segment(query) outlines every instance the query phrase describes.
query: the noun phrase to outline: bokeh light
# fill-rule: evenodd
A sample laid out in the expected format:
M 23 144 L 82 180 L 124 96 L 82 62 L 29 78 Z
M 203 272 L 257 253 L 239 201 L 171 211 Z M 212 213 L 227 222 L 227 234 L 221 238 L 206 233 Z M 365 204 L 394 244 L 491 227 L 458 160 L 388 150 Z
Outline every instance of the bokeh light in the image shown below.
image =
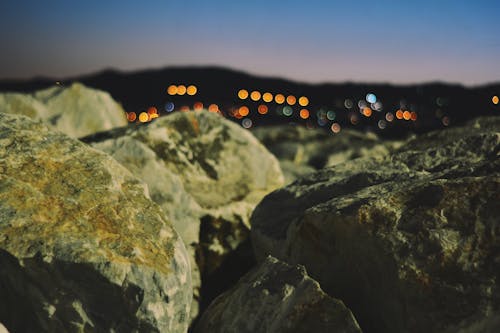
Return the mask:
M 211 112 L 212 112 L 216 113 L 220 111 L 219 108 L 220 107 L 216 104 L 210 104 L 208 108 L 208 111 Z
M 417 119 L 417 113 L 415 112 L 411 112 L 410 114 L 410 118 L 412 121 L 416 121 Z
M 170 95 L 176 95 L 178 89 L 176 85 L 170 85 L 167 89 L 167 93 Z
M 176 105 L 172 102 L 167 102 L 165 105 L 165 110 L 168 112 L 172 112 L 174 110 L 175 106 Z
M 275 95 L 275 102 L 278 104 L 283 104 L 285 101 L 285 96 L 282 94 L 279 94 Z
M 248 115 L 249 113 L 250 112 L 248 107 L 246 106 L 241 106 L 238 110 L 238 112 L 237 112 L 240 116 L 244 117 Z
M 177 95 L 181 95 L 181 96 L 186 94 L 187 89 L 184 85 L 181 85 L 177 86 Z
M 377 124 L 380 129 L 382 129 L 382 130 L 386 128 L 387 124 L 388 123 L 384 120 L 379 120 Z
M 187 87 L 186 91 L 188 95 L 192 96 L 196 94 L 197 92 L 197 87 L 193 85 L 191 85 Z
M 498 105 L 499 103 L 499 97 L 496 95 L 492 97 L 492 102 L 494 105 Z
M 344 102 L 344 107 L 348 109 L 351 109 L 354 105 L 353 101 L 350 99 L 345 99 Z
M 263 115 L 268 113 L 268 107 L 266 105 L 260 104 L 262 105 L 259 105 L 257 110 L 259 114 L 262 114 Z
M 262 95 L 262 99 L 263 101 L 268 103 L 273 101 L 273 95 L 271 93 L 267 92 L 266 92 Z
M 246 118 L 242 120 L 242 127 L 246 128 L 247 129 L 251 128 L 253 124 L 251 119 L 247 118 Z
M 247 90 L 243 89 L 242 89 L 238 91 L 238 97 L 243 100 L 248 98 L 249 94 Z
M 182 112 L 188 112 L 190 110 L 189 106 L 185 105 L 181 106 L 179 110 Z
M 336 116 L 336 115 L 335 111 L 331 110 L 327 111 L 326 115 L 327 119 L 331 121 L 335 120 Z
M 127 113 L 127 120 L 130 122 L 134 122 L 137 118 L 137 116 L 135 112 L 131 112 Z
M 372 111 L 371 108 L 367 107 L 365 107 L 364 109 L 363 107 L 362 114 L 366 117 L 370 117 L 372 115 Z
M 341 131 L 341 127 L 339 123 L 333 123 L 331 126 L 331 131 L 336 134 L 340 132 Z
M 404 120 L 409 120 L 411 119 L 411 115 L 410 111 L 405 111 L 404 110 L 403 115 Z
M 376 102 L 377 101 L 377 97 L 372 93 L 368 93 L 365 98 L 368 103 L 372 104 Z
M 350 117 L 350 121 L 352 125 L 357 125 L 359 122 L 359 118 L 356 114 L 352 114 Z
M 259 101 L 261 97 L 261 93 L 258 91 L 252 91 L 250 95 L 250 98 L 254 101 Z
M 396 112 L 396 118 L 400 120 L 403 119 L 403 111 L 400 109 L 399 108 Z
M 309 105 L 309 99 L 305 96 L 301 96 L 298 101 L 299 105 L 303 107 L 305 107 Z
M 450 118 L 448 116 L 444 116 L 442 119 L 442 124 L 445 126 L 449 126 L 450 124 Z
M 292 106 L 296 104 L 296 97 L 292 95 L 288 95 L 290 96 L 287 96 L 286 101 L 288 105 Z
M 148 108 L 147 112 L 150 116 L 154 114 L 157 114 L 158 112 L 157 108 L 153 106 L 152 106 Z
M 300 118 L 304 119 L 308 119 L 310 115 L 310 114 L 309 110 L 305 109 L 301 109 L 299 113 Z
M 147 112 L 141 112 L 139 116 L 139 121 L 142 123 L 148 122 L 150 119 L 150 118 Z
M 394 120 L 394 114 L 390 112 L 386 113 L 385 117 L 386 121 L 391 122 Z
M 193 108 L 195 111 L 199 111 L 203 109 L 203 103 L 199 102 L 195 102 L 193 106 Z
M 290 106 L 287 106 L 283 107 L 283 114 L 286 116 L 291 116 L 293 114 L 293 110 Z

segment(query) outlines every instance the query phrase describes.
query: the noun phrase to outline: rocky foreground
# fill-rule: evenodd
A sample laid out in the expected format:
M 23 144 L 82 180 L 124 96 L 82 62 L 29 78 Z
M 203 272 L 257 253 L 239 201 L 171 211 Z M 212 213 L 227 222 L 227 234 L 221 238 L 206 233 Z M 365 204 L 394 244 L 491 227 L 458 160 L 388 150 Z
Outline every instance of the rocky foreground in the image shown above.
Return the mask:
M 429 133 L 405 142 L 383 142 L 372 136 L 353 132 L 326 138 L 323 133 L 293 127 L 278 127 L 254 132 L 263 145 L 249 132 L 219 116 L 205 112 L 176 113 L 142 126 L 96 128 L 83 121 L 76 131 L 63 133 L 55 124 L 73 111 L 58 110 L 55 105 L 95 105 L 102 93 L 76 85 L 65 91 L 59 87 L 31 96 L 0 96 L 0 333 L 5 326 L 10 332 L 273 332 L 500 332 L 500 119 L 483 117 L 461 127 Z M 35 121 L 21 115 L 40 109 Z M 47 102 L 62 95 L 65 103 Z M 289 185 L 284 187 L 283 169 Z

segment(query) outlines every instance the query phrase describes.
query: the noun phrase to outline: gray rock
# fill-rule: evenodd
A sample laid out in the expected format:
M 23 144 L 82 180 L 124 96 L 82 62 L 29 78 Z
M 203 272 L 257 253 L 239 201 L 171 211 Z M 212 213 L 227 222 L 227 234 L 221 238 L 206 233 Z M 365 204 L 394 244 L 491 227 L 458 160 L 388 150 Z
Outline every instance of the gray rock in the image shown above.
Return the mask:
M 321 129 L 308 129 L 301 126 L 279 125 L 281 126 L 257 127 L 252 132 L 279 160 L 287 183 L 290 183 L 297 178 L 325 167 L 336 165 L 359 157 L 368 157 L 385 156 L 400 146 L 403 142 L 393 141 L 382 141 L 373 133 L 364 133 L 347 129 L 336 135 L 332 135 Z
M 281 186 L 284 181 L 278 162 L 249 132 L 217 115 L 202 110 L 202 112 L 181 112 L 160 118 L 145 126 L 117 130 L 82 139 L 94 147 L 111 155 L 138 177 L 148 184 L 152 199 L 157 202 L 171 219 L 190 251 L 193 270 L 193 283 L 195 294 L 192 317 L 196 315 L 196 303 L 199 295 L 200 281 L 200 270 L 203 275 L 211 274 L 223 261 L 226 256 L 249 236 L 249 217 L 257 203 L 268 193 Z
M 14 93 L 0 93 L 0 112 L 27 116 L 33 119 L 42 120 L 51 128 L 62 132 L 72 137 L 77 138 L 121 126 L 125 126 L 127 122 L 123 108 L 106 92 L 86 87 L 79 83 L 74 83 L 68 87 L 56 86 L 30 94 Z
M 303 264 L 311 276 L 317 280 L 328 294 L 342 299 L 353 312 L 364 330 L 372 332 L 491 332 L 500 330 L 498 318 L 500 311 L 500 132 L 500 118 L 488 118 L 472 122 L 465 127 L 427 134 L 413 140 L 392 155 L 374 158 L 361 158 L 319 171 L 267 196 L 256 208 L 252 217 L 252 238 L 257 257 L 263 259 L 268 253 L 292 264 Z M 497 328 L 485 330 L 480 327 Z
M 11 332 L 80 332 L 87 331 L 110 332 L 186 332 L 189 321 L 189 313 L 192 295 L 189 260 L 184 244 L 158 205 L 148 197 L 147 187 L 111 157 L 63 134 L 49 131 L 46 126 L 24 117 L 0 113 L 0 320 Z
M 270 332 L 347 332 L 362 332 L 350 310 L 346 308 L 342 302 L 329 296 L 322 291 L 318 283 L 309 277 L 303 266 L 291 266 L 272 257 L 267 257 L 264 262 L 240 279 L 237 285 L 214 300 L 205 312 L 196 326 L 194 332 Z

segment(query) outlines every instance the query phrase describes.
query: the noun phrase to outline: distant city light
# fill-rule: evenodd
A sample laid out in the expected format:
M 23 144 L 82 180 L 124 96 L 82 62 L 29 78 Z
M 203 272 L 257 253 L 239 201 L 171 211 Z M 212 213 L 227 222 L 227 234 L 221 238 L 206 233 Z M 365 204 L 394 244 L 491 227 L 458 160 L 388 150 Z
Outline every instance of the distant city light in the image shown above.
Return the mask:
M 267 92 L 265 92 L 262 96 L 263 101 L 268 103 L 273 101 L 273 95 L 271 93 Z
M 148 108 L 147 112 L 150 116 L 154 114 L 157 114 L 158 112 L 157 108 L 153 106 L 152 106 Z
M 305 107 L 309 105 L 309 99 L 307 97 L 303 96 L 301 96 L 298 101 L 300 106 Z
M 220 111 L 219 108 L 220 107 L 216 104 L 210 104 L 208 108 L 208 111 L 211 112 L 212 112 L 216 113 Z
M 499 97 L 496 95 L 492 97 L 492 102 L 494 105 L 498 105 L 499 103 Z
M 366 96 L 366 101 L 371 104 L 375 103 L 377 100 L 376 96 L 372 93 L 368 93 Z
M 392 122 L 394 119 L 394 114 L 390 112 L 388 112 L 387 114 L 386 112 L 385 118 L 388 122 Z
M 405 111 L 404 110 L 403 115 L 404 120 L 409 120 L 411 119 L 411 115 L 410 111 Z
M 285 101 L 285 96 L 282 94 L 279 94 L 275 95 L 275 102 L 278 104 L 283 104 Z
M 411 112 L 410 114 L 410 118 L 412 121 L 416 121 L 417 119 L 417 113 L 415 112 Z
M 290 106 L 287 106 L 283 107 L 283 114 L 286 116 L 291 116 L 293 114 L 293 110 Z
M 333 123 L 331 126 L 331 131 L 336 134 L 340 132 L 341 131 L 341 127 L 340 124 L 336 123 Z
M 366 108 L 363 108 L 362 113 L 365 117 L 370 117 L 372 114 L 372 109 L 368 107 L 364 107 Z
M 139 121 L 142 123 L 148 122 L 150 119 L 148 113 L 144 112 L 141 112 L 139 116 Z
M 292 106 L 296 104 L 296 97 L 292 95 L 288 95 L 290 96 L 287 96 L 286 100 L 287 104 Z
M 184 85 L 180 85 L 178 86 L 177 87 L 177 95 L 181 95 L 181 96 L 185 94 L 186 94 L 187 89 Z
M 202 110 L 203 108 L 203 103 L 199 102 L 195 102 L 193 106 L 193 109 L 197 111 Z
M 242 123 L 242 127 L 247 128 L 245 129 L 251 128 L 253 124 L 251 119 L 247 118 L 243 119 Z
M 396 118 L 400 120 L 403 119 L 403 111 L 400 109 L 399 108 L 396 112 Z
M 173 102 L 167 102 L 165 105 L 165 110 L 168 112 L 172 112 L 174 110 L 175 106 Z
M 335 111 L 331 110 L 329 110 L 326 114 L 326 118 L 327 116 L 328 120 L 332 121 L 335 120 L 336 116 L 336 115 Z
M 247 90 L 243 89 L 242 89 L 238 91 L 238 97 L 243 100 L 248 98 L 249 94 Z
M 254 101 L 259 101 L 261 97 L 261 93 L 258 91 L 252 91 L 250 95 L 250 98 Z
M 191 85 L 187 87 L 186 91 L 188 95 L 192 96 L 196 94 L 197 92 L 197 87 L 193 85 Z
M 176 95 L 177 93 L 177 86 L 175 85 L 170 85 L 167 89 L 167 93 L 170 95 Z
M 309 110 L 305 109 L 301 109 L 299 113 L 299 116 L 303 119 L 308 119 L 310 115 Z
M 127 113 L 127 120 L 130 122 L 134 122 L 137 118 L 137 116 L 135 112 L 131 112 Z
M 247 116 L 249 113 L 250 112 L 248 107 L 246 106 L 241 106 L 238 110 L 238 114 L 243 117 Z
M 263 115 L 268 113 L 268 107 L 266 105 L 260 104 L 262 105 L 259 105 L 257 110 L 259 114 L 262 114 Z

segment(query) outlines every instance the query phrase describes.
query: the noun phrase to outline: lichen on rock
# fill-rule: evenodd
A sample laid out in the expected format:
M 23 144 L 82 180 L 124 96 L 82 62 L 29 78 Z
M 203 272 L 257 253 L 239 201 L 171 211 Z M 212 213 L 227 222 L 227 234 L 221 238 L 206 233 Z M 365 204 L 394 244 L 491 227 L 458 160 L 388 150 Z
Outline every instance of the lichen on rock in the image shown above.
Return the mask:
M 63 134 L 49 131 L 46 126 L 22 116 L 0 114 L 0 268 L 0 321 L 11 331 L 41 332 L 58 331 L 72 332 L 89 331 L 157 331 L 186 332 L 192 294 L 189 261 L 184 244 L 160 208 L 149 197 L 145 185 L 111 157 Z

